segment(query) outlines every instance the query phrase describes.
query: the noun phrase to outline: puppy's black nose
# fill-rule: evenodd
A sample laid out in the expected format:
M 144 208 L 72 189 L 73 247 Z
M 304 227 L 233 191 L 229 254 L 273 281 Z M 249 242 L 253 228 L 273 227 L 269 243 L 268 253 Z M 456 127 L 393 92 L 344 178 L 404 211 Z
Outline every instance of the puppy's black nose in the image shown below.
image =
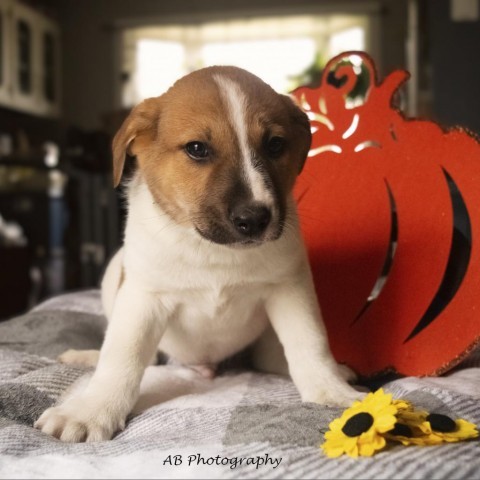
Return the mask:
M 243 236 L 252 238 L 261 236 L 260 235 L 265 231 L 271 220 L 271 211 L 264 205 L 256 203 L 245 204 L 235 207 L 231 213 L 230 217 L 235 229 Z

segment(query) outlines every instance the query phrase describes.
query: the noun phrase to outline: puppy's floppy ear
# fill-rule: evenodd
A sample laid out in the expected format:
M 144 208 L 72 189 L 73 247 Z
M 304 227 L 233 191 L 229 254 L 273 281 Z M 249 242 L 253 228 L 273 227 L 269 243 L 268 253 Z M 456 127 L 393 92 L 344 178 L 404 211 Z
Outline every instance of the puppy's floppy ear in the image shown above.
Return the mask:
M 307 115 L 295 101 L 294 97 L 286 95 L 281 95 L 287 107 L 290 116 L 290 120 L 295 134 L 294 138 L 297 144 L 294 148 L 298 149 L 299 159 L 299 167 L 298 174 L 302 171 L 304 165 L 311 146 L 312 137 L 311 130 L 311 125 Z
M 132 154 L 132 144 L 135 139 L 141 135 L 149 135 L 153 139 L 155 136 L 159 117 L 160 107 L 160 97 L 146 99 L 133 109 L 125 120 L 113 139 L 112 152 L 113 150 L 113 177 L 114 187 L 117 187 L 121 179 L 125 161 L 126 154 Z

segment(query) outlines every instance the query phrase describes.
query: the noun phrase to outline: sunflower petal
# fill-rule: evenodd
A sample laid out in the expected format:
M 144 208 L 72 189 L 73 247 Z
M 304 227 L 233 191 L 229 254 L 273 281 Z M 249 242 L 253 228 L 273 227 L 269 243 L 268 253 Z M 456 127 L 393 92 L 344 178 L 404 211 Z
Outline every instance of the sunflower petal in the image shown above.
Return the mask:
M 427 417 L 432 414 L 422 410 L 416 410 L 409 401 L 400 399 L 392 399 L 392 394 L 386 394 L 381 388 L 375 392 L 371 392 L 361 401 L 355 401 L 352 406 L 344 411 L 341 416 L 330 423 L 330 430 L 325 433 L 325 442 L 320 446 L 326 455 L 332 458 L 345 454 L 353 458 L 361 456 L 372 456 L 387 445 L 387 440 L 399 442 L 405 445 L 415 445 L 419 446 L 438 445 L 444 442 L 454 442 L 479 437 L 477 426 L 463 419 L 456 420 L 456 430 L 449 432 L 434 431 Z M 344 427 L 350 419 L 359 414 L 363 414 L 363 419 L 367 418 L 366 414 L 373 419 L 373 423 L 369 426 L 369 422 L 357 422 L 357 430 L 349 428 L 344 431 Z M 390 433 L 397 422 L 409 427 L 412 435 L 407 437 Z

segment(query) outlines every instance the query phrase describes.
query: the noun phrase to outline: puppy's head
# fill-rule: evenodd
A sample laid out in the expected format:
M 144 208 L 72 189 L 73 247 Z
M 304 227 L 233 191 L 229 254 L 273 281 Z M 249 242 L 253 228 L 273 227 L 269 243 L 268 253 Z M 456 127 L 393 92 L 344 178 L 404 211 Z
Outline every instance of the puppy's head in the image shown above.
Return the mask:
M 247 245 L 276 239 L 282 234 L 287 208 L 287 201 L 296 177 L 303 167 L 311 142 L 310 124 L 307 117 L 287 96 L 279 95 L 257 77 L 243 70 L 232 67 L 211 67 L 197 71 L 182 78 L 162 96 L 146 100 L 133 109 L 115 137 L 113 144 L 115 186 L 120 182 L 126 151 L 137 157 L 138 164 L 156 202 L 178 223 L 192 227 L 203 237 L 218 244 Z

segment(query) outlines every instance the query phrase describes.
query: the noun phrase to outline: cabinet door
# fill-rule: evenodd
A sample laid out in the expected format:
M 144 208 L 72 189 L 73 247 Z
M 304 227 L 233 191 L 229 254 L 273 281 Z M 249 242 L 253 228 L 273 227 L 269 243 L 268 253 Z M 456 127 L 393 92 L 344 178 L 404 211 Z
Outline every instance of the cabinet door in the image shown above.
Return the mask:
M 0 104 L 8 106 L 12 104 L 12 82 L 11 75 L 12 71 L 11 46 L 11 37 L 10 28 L 11 24 L 10 20 L 11 14 L 11 0 L 0 0 Z
M 22 4 L 16 2 L 12 11 L 12 20 L 11 24 L 13 45 L 12 48 L 13 57 L 12 61 L 13 101 L 16 108 L 36 113 L 38 106 L 38 93 L 40 89 L 41 72 L 40 55 L 40 46 L 38 40 L 38 17 L 36 13 Z
M 38 103 L 39 113 L 51 116 L 55 116 L 59 114 L 60 97 L 61 93 L 60 88 L 60 34 L 59 29 L 55 23 L 46 18 L 39 18 L 37 33 L 40 50 L 40 81 Z

